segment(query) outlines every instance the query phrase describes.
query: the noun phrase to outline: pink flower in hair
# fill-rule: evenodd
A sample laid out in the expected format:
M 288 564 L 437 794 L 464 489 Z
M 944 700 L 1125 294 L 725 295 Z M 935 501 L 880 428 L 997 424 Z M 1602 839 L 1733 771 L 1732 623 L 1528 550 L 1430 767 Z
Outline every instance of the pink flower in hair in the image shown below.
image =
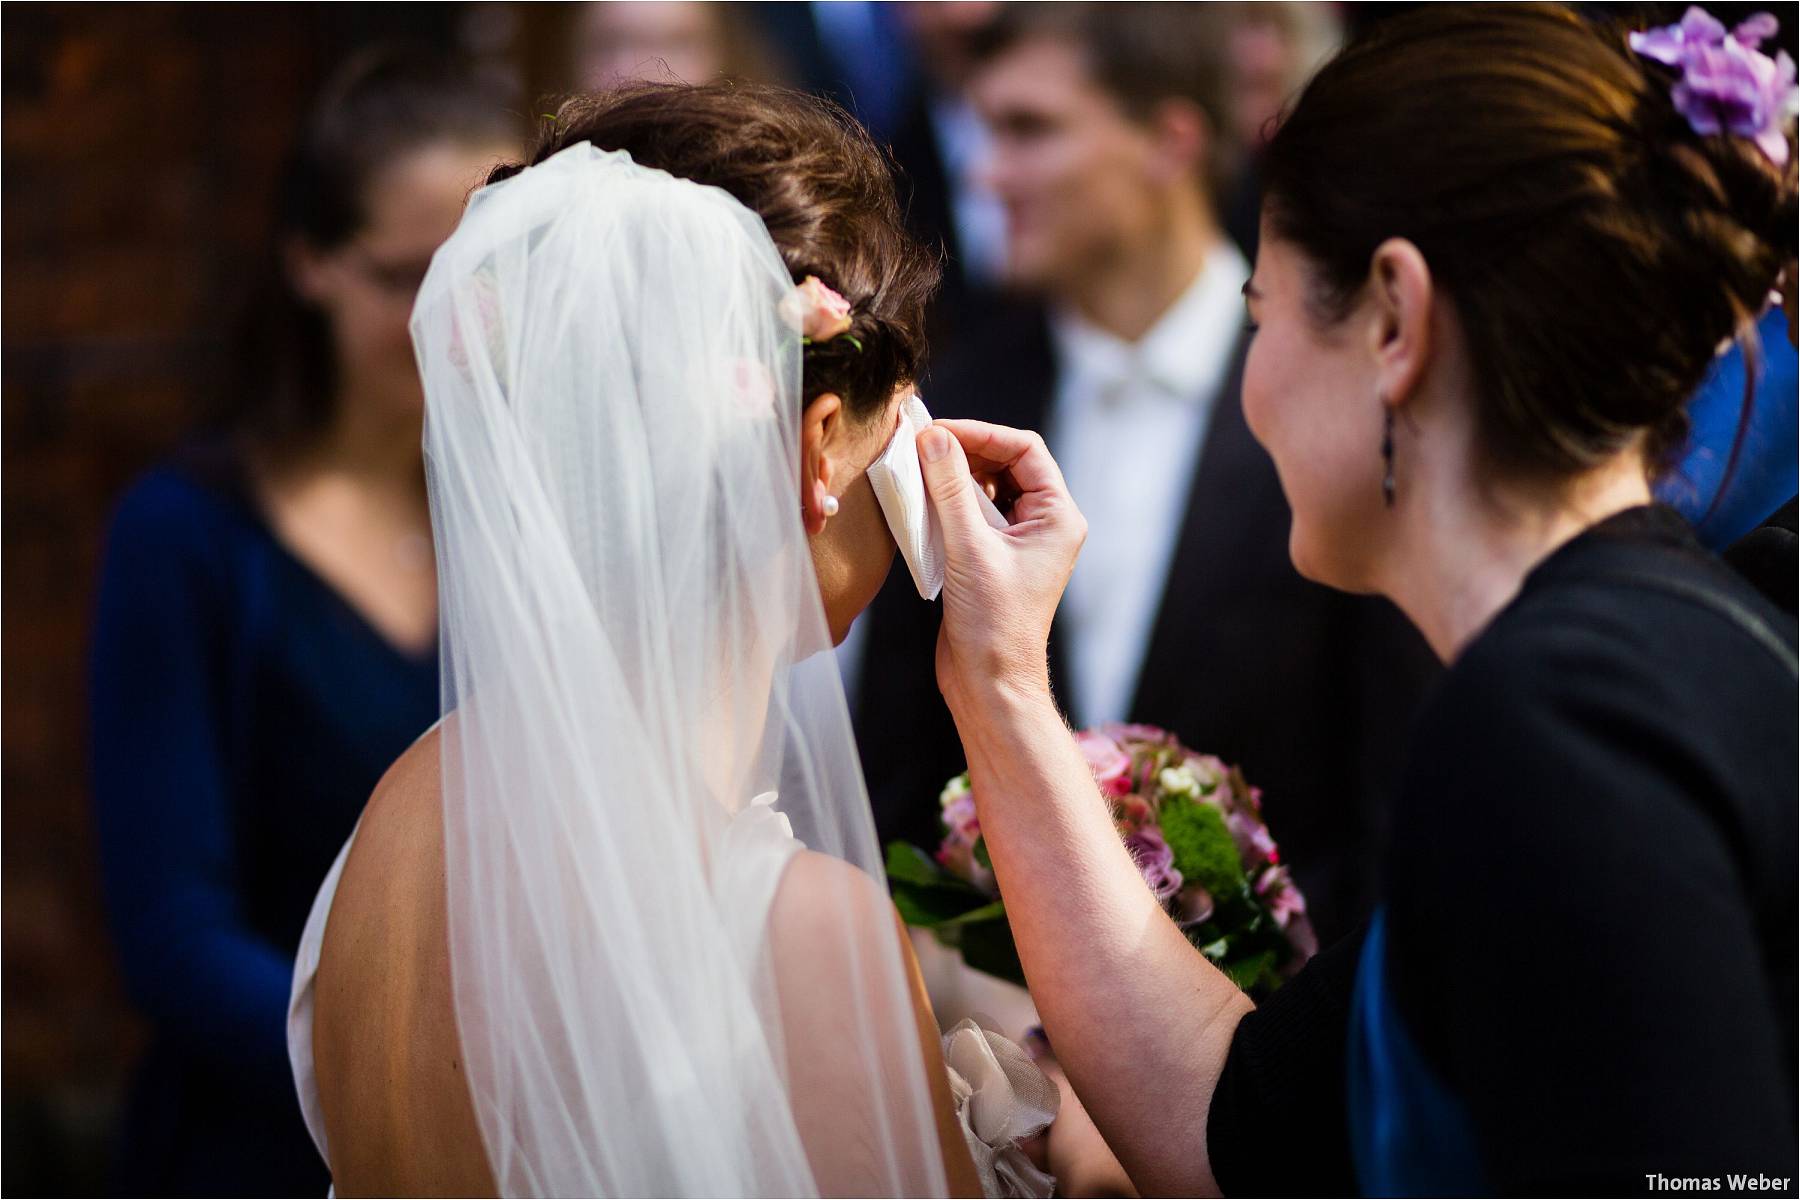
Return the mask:
M 844 297 L 815 276 L 809 275 L 782 301 L 782 312 L 789 324 L 800 331 L 804 338 L 815 343 L 828 341 L 848 331 L 851 326 L 851 305 Z

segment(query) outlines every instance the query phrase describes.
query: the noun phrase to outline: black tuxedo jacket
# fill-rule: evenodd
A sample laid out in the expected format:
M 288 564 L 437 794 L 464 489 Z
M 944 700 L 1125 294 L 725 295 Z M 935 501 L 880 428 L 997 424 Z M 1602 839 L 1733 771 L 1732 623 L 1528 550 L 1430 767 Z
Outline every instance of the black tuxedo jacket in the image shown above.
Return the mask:
M 1289 513 L 1270 458 L 1250 437 L 1239 403 L 1243 347 L 1214 406 L 1129 717 L 1171 729 L 1190 747 L 1242 766 L 1250 782 L 1262 789 L 1265 814 L 1327 940 L 1355 925 L 1373 904 L 1386 805 L 1414 713 L 1439 668 L 1423 641 L 1388 602 L 1338 593 L 1299 578 L 1288 557 Z M 939 605 L 920 601 L 905 569 L 896 569 L 869 613 L 855 718 L 880 836 L 936 845 L 939 788 L 965 765 L 959 740 L 936 686 L 933 665 Z M 1041 307 L 1017 306 L 995 311 L 965 335 L 922 392 L 935 415 L 972 417 L 1027 428 L 1043 428 L 1057 383 L 1048 323 Z M 1053 686 L 1059 674 L 1061 638 L 1053 629 L 1050 650 Z

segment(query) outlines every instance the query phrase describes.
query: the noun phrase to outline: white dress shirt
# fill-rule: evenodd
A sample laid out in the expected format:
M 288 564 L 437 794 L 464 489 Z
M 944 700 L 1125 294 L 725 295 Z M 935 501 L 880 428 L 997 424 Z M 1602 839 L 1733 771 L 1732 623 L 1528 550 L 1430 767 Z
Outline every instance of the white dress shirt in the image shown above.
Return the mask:
M 1065 311 L 1054 313 L 1051 324 L 1059 374 L 1047 436 L 1073 497 L 1088 521 L 1089 532 L 1058 614 L 1065 636 L 1067 680 L 1061 682 L 1062 698 L 1082 727 L 1127 718 L 1155 623 L 1214 402 L 1237 403 L 1237 397 L 1219 397 L 1243 323 L 1241 288 L 1250 268 L 1236 248 L 1223 241 L 1210 251 L 1198 276 L 1149 331 L 1134 343 L 1126 342 Z

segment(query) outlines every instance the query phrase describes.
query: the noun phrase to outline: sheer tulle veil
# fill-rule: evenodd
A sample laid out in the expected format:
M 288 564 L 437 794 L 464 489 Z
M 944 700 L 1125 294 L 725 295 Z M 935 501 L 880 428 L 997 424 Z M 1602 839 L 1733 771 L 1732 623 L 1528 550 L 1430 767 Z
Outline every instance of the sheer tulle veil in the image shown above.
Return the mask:
M 496 1183 L 506 1195 L 670 1195 L 943 1194 L 945 1182 L 896 929 L 880 898 L 878 849 L 799 510 L 798 458 L 802 342 L 779 313 L 792 282 L 761 220 L 729 196 L 581 143 L 475 195 L 456 233 L 435 255 L 411 325 L 427 398 L 426 458 L 441 577 L 444 813 L 451 975 L 469 1088 Z M 792 853 L 787 827 L 807 849 L 841 864 Z

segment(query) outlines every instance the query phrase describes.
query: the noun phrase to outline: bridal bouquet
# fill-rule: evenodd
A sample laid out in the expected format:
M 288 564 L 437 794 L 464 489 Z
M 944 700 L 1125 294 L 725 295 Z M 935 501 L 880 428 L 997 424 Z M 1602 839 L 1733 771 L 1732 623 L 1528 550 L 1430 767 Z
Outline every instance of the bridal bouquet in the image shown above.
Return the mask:
M 1265 995 L 1294 973 L 1318 949 L 1304 903 L 1260 814 L 1260 792 L 1217 758 L 1191 752 L 1165 731 L 1145 725 L 1108 725 L 1076 735 L 1124 842 L 1151 892 L 1199 950 L 1249 994 Z M 901 841 L 888 847 L 887 870 L 896 906 L 909 925 L 928 928 L 974 968 L 1023 985 L 1023 975 L 985 847 L 966 773 L 948 782 L 940 797 L 945 834 L 935 857 Z

